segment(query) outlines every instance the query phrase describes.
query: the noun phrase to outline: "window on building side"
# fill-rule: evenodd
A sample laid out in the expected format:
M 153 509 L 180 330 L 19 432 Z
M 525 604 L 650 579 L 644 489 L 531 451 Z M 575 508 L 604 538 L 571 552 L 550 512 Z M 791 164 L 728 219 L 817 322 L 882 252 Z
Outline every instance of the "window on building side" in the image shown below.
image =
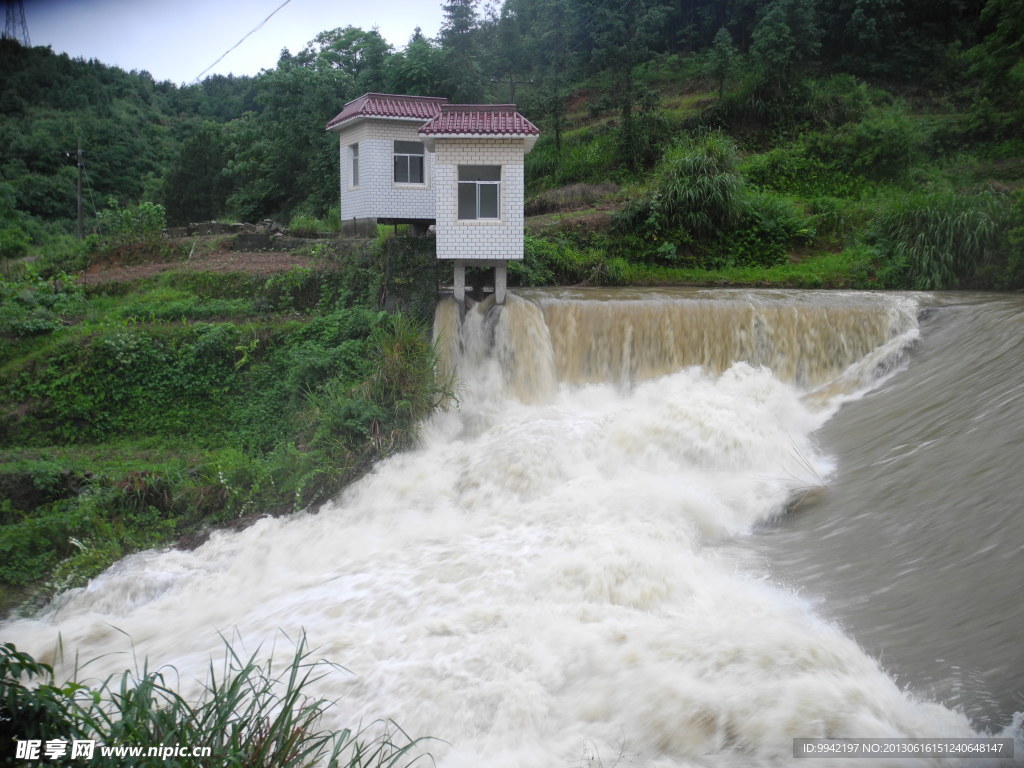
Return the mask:
M 351 167 L 351 186 L 355 187 L 359 186 L 359 145 L 358 143 L 350 145 L 352 162 Z
M 458 219 L 499 219 L 499 209 L 501 166 L 460 165 L 458 169 Z
M 394 143 L 394 183 L 401 183 L 420 184 L 424 183 L 424 146 L 422 142 L 414 141 L 396 141 Z

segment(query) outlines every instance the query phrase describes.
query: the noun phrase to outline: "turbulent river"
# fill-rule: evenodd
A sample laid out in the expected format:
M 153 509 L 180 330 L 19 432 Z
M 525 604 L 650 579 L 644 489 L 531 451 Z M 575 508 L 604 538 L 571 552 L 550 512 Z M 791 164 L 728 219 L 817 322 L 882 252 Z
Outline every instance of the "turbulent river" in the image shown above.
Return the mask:
M 1024 755 L 1019 712 L 1024 710 L 1024 412 L 1024 298 L 984 295 L 726 291 L 520 291 L 498 312 L 479 304 L 463 316 L 450 300 L 439 304 L 435 331 L 462 385 L 457 404 L 426 425 L 421 448 L 393 458 L 317 513 L 262 520 L 245 531 L 216 534 L 196 551 L 141 552 L 37 616 L 2 626 L 2 637 L 67 671 L 76 653 L 93 676 L 119 671 L 145 656 L 151 667 L 172 664 L 186 687 L 223 654 L 223 635 L 245 650 L 289 655 L 303 630 L 319 655 L 346 667 L 320 682 L 318 692 L 337 701 L 325 725 L 341 727 L 391 717 L 409 733 L 444 739 L 428 746 L 441 768 L 584 766 L 835 766 L 836 759 L 793 759 L 793 738 L 1017 737 L 1017 755 Z M 964 760 L 840 759 L 838 766 L 959 766 Z

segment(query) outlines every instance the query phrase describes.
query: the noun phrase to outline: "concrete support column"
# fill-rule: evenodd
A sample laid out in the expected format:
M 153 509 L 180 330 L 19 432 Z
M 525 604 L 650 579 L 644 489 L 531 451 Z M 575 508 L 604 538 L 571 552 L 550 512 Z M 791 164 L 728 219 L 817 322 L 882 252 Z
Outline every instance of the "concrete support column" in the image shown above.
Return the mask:
M 458 260 L 454 262 L 454 297 L 457 302 L 464 303 L 465 297 L 465 288 L 466 284 L 465 275 L 465 261 Z
M 507 261 L 503 261 L 496 264 L 494 268 L 494 288 L 495 304 L 500 305 L 505 304 L 507 281 Z

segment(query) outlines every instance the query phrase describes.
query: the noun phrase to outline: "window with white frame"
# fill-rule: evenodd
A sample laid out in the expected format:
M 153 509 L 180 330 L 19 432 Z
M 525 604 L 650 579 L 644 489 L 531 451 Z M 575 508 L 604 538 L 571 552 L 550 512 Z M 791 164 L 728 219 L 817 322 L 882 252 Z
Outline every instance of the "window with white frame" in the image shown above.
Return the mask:
M 458 219 L 499 219 L 499 213 L 501 166 L 462 165 L 458 167 Z
M 416 141 L 403 141 L 395 140 L 394 145 L 394 183 L 423 184 L 425 180 L 424 171 L 424 146 L 422 142 Z
M 351 157 L 351 172 L 350 187 L 359 187 L 359 143 L 350 145 Z

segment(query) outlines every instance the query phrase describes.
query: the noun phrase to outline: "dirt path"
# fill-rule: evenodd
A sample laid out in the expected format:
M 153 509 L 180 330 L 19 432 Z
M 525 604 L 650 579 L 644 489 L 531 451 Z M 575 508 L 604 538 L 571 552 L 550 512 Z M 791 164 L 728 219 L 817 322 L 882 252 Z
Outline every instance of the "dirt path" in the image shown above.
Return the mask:
M 294 267 L 313 267 L 314 259 L 298 252 L 269 252 L 205 251 L 196 253 L 185 261 L 149 262 L 129 265 L 115 264 L 92 264 L 81 276 L 81 282 L 93 285 L 112 282 L 130 282 L 172 271 L 199 271 L 223 273 L 238 272 L 266 276 L 287 271 Z

